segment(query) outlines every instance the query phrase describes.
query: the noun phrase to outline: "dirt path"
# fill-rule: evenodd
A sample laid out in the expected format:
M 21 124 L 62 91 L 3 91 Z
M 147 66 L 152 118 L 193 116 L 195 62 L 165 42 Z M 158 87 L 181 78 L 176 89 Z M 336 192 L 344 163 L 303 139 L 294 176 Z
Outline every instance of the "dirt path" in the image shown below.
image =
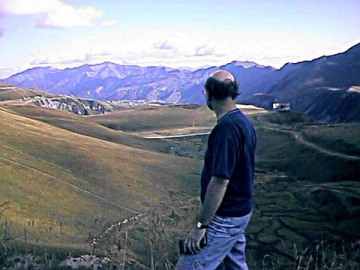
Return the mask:
M 201 133 L 186 134 L 174 135 L 161 135 L 149 136 L 145 136 L 142 138 L 149 139 L 168 139 L 183 138 L 190 137 L 201 136 L 208 135 L 211 133 L 209 132 L 203 132 Z
M 259 115 L 256 119 L 263 124 L 260 128 L 286 133 L 290 134 L 295 140 L 302 144 L 314 149 L 319 152 L 323 153 L 327 155 L 333 156 L 344 159 L 351 160 L 360 160 L 360 157 L 344 154 L 320 147 L 320 146 L 305 140 L 301 133 L 295 131 L 288 128 L 282 128 L 278 125 L 267 122 L 262 119 L 262 115 Z M 209 132 L 201 132 L 197 133 L 188 134 L 168 135 L 155 135 L 143 136 L 143 138 L 148 139 L 173 139 L 191 137 L 202 136 L 211 134 Z M 274 112 L 269 112 L 272 113 Z
M 360 156 L 354 156 L 341 153 L 320 147 L 320 146 L 305 140 L 301 133 L 295 131 L 288 128 L 281 128 L 279 125 L 267 122 L 262 119 L 262 115 L 260 115 L 255 119 L 260 122 L 264 125 L 258 128 L 261 128 L 286 133 L 292 135 L 293 138 L 300 143 L 316 150 L 327 155 L 333 156 L 344 159 L 351 160 L 360 160 Z
M 349 155 L 336 152 L 326 149 L 322 148 L 315 144 L 305 140 L 301 134 L 294 133 L 294 136 L 298 136 L 297 138 L 299 142 L 318 151 L 328 155 L 334 156 L 345 159 L 352 160 L 360 160 L 360 157 L 356 156 Z
M 143 213 L 142 213 L 120 221 L 115 223 L 111 225 L 107 228 L 99 235 L 97 237 L 93 238 L 92 243 L 93 248 L 95 248 L 98 243 L 106 236 L 110 233 L 113 232 L 114 229 L 118 228 L 119 230 L 123 230 L 124 225 L 128 225 L 129 226 L 131 225 L 133 221 L 136 221 L 141 218 L 145 218 L 147 214 Z
M 136 215 L 130 218 L 120 221 L 109 226 L 98 236 L 93 239 L 92 248 L 98 252 L 106 252 L 111 255 L 122 269 L 132 269 L 150 269 L 147 258 L 150 256 L 154 256 L 156 262 L 161 261 L 169 265 L 168 257 L 175 248 L 177 253 L 177 244 L 169 246 L 170 243 L 177 243 L 178 237 L 183 237 L 184 234 L 178 232 L 185 229 L 187 231 L 192 223 L 197 211 L 199 204 L 199 198 L 187 195 L 185 193 L 165 188 L 169 195 L 169 200 L 160 203 L 150 209 L 148 213 Z M 159 269 L 155 266 L 153 269 Z M 180 219 L 182 223 L 178 223 Z M 149 251 L 152 255 L 148 255 Z
M 2 145 L 3 148 L 7 149 L 20 154 L 23 156 L 29 157 L 30 158 L 34 158 L 33 156 L 27 154 L 22 151 L 12 147 L 6 145 Z M 71 171 L 51 162 L 49 162 L 45 160 L 38 158 L 36 158 L 38 160 L 46 164 L 48 164 L 52 166 L 56 167 L 70 174 L 71 174 Z

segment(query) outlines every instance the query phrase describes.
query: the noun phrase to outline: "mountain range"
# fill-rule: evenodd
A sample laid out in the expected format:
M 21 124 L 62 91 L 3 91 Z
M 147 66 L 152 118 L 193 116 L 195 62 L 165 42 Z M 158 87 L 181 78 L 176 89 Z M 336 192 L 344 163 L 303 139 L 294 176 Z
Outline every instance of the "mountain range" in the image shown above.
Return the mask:
M 160 66 L 153 66 L 143 67 L 132 65 L 120 65 L 109 62 L 93 65 L 86 64 L 76 68 L 58 69 L 50 67 L 38 67 L 29 69 L 5 79 L 0 82 L 20 87 L 36 87 L 53 94 L 72 95 L 88 99 L 103 100 L 137 100 L 181 104 L 204 104 L 204 99 L 201 90 L 206 79 L 211 73 L 218 69 L 224 69 L 234 73 L 240 85 L 241 94 L 237 101 L 241 103 L 256 105 L 271 110 L 274 102 L 289 103 L 292 110 L 308 114 L 315 120 L 323 122 L 360 122 L 360 42 L 346 51 L 335 55 L 321 57 L 313 60 L 296 63 L 289 63 L 278 69 L 268 66 L 262 66 L 252 62 L 244 62 L 234 61 L 222 66 L 216 66 L 194 70 L 172 68 Z

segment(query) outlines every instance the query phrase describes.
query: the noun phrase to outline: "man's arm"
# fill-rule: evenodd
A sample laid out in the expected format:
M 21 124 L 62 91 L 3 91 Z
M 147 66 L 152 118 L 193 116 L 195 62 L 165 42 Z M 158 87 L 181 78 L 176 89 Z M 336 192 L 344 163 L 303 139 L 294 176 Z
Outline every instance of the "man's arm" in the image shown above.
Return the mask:
M 198 221 L 203 224 L 208 225 L 218 209 L 224 197 L 229 181 L 228 179 L 219 177 L 212 177 L 208 186 L 205 197 L 204 203 L 201 208 L 199 219 Z M 201 239 L 205 236 L 206 229 L 202 229 L 194 228 L 188 235 L 184 243 L 185 246 L 193 253 L 200 251 L 200 243 Z
M 224 178 L 213 176 L 215 177 L 212 177 L 208 186 L 206 194 L 204 199 L 204 203 L 201 209 L 200 215 L 198 221 L 202 223 L 203 224 L 208 225 L 218 209 L 224 197 L 224 195 L 226 191 L 229 180 Z

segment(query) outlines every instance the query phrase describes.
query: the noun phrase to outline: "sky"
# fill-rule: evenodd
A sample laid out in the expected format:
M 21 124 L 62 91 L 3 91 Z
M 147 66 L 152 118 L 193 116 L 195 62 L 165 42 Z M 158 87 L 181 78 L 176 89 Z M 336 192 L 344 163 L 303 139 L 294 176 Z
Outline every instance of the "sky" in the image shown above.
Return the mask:
M 147 66 L 159 65 L 177 68 L 197 68 L 211 66 L 218 66 L 234 61 L 252 61 L 261 65 L 268 65 L 278 68 L 289 62 L 296 62 L 308 60 L 345 51 L 360 42 L 360 0 L 176 0 L 26 0 L 0 0 L 0 78 L 4 78 L 29 68 L 49 66 L 59 68 L 75 67 L 85 64 L 95 64 L 109 61 L 114 63 Z

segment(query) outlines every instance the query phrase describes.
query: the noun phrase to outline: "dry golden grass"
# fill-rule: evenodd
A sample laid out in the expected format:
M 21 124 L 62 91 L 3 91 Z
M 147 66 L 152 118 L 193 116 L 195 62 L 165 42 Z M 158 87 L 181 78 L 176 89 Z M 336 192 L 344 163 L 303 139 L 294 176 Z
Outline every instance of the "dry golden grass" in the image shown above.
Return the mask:
M 84 244 L 89 234 L 95 235 L 100 233 L 107 223 L 115 222 L 138 213 L 148 211 L 159 203 L 169 198 L 169 190 L 182 190 L 187 193 L 193 193 L 197 186 L 193 178 L 199 169 L 199 164 L 196 160 L 142 150 L 81 135 L 38 121 L 14 114 L 4 109 L 0 109 L 0 121 L 1 154 L 0 165 L 1 173 L 0 180 L 1 184 L 0 197 L 6 201 L 10 201 L 11 207 L 6 213 L 6 218 L 12 222 L 15 233 L 20 233 L 25 227 L 29 232 L 29 241 L 65 245 L 82 244 L 85 249 Z
M 46 95 L 48 94 L 38 89 L 31 88 L 27 89 L 18 88 L 11 85 L 3 84 L 0 83 L 0 101 L 12 100 L 21 99 L 25 97 L 28 97 L 38 95 Z
M 148 131 L 155 131 L 173 129 L 177 129 L 193 127 L 198 128 L 206 127 L 209 128 L 213 127 L 216 122 L 215 115 L 205 106 L 175 105 L 173 106 L 167 106 L 157 107 L 149 106 L 139 107 L 132 109 L 117 111 L 104 115 L 90 116 L 93 120 L 103 125 L 116 130 L 135 132 Z M 257 114 L 265 112 L 264 110 L 253 106 L 245 105 L 237 105 L 245 114 Z
M 3 104 L 7 110 L 20 115 L 33 119 L 38 120 L 69 131 L 106 141 L 129 146 L 133 148 L 139 148 L 141 149 L 159 152 L 167 152 L 171 148 L 170 144 L 163 141 L 147 141 L 137 136 L 134 136 L 118 130 L 114 130 L 104 126 L 92 120 L 97 118 L 79 116 L 66 111 L 56 110 L 38 107 L 34 105 L 30 105 L 22 103 L 14 105 L 15 104 Z M 114 117 L 112 113 L 105 116 L 109 117 Z
M 132 109 L 117 111 L 105 115 L 91 116 L 92 120 L 105 126 L 115 130 L 120 130 L 128 132 L 155 131 L 178 128 L 194 127 L 213 126 L 216 120 L 213 114 L 206 107 L 197 107 L 183 106 L 177 105 L 179 106 L 165 106 L 157 107 L 149 106 L 139 107 Z

